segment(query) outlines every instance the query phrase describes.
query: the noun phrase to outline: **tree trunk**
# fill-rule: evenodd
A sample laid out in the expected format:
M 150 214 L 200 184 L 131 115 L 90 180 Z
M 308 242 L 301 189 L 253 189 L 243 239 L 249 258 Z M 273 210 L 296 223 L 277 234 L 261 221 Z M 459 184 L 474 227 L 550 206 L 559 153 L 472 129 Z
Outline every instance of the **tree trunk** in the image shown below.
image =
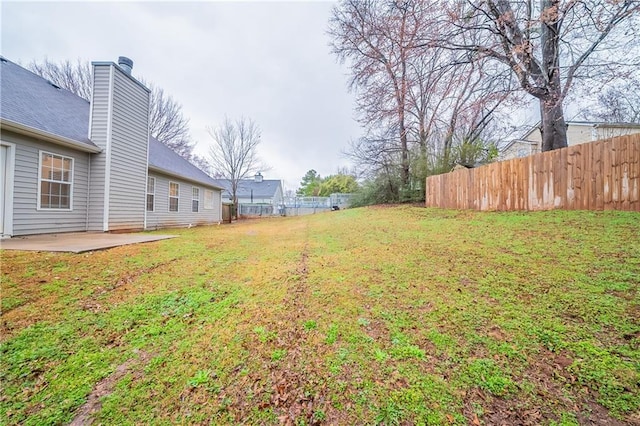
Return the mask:
M 454 133 L 456 128 L 457 116 L 453 114 L 450 121 L 448 126 L 447 133 L 444 140 L 443 155 L 443 162 L 442 164 L 444 173 L 450 171 L 453 166 L 454 165 L 450 163 L 451 159 L 451 152 L 453 144 Z
M 546 95 L 540 98 L 542 130 L 542 144 L 541 148 L 543 152 L 566 147 L 567 143 L 566 125 L 562 106 L 563 102 L 560 75 L 560 52 L 559 45 L 560 37 L 559 0 L 541 0 L 541 7 L 544 12 L 541 16 L 542 68 L 547 84 Z
M 420 122 L 419 139 L 419 154 L 420 156 L 418 161 L 419 163 L 418 169 L 420 172 L 418 175 L 418 179 L 419 181 L 421 194 L 425 194 L 426 188 L 426 179 L 428 172 L 427 147 L 427 133 L 424 124 L 424 116 L 425 115 L 421 114 Z
M 401 172 L 402 188 L 407 189 L 409 185 L 410 169 L 409 163 L 407 135 L 406 130 L 404 124 L 404 111 L 402 111 L 401 118 L 401 122 L 400 126 L 401 132 L 400 138 L 401 142 L 401 157 L 402 167 Z
M 235 212 L 235 216 L 232 211 L 232 218 L 238 219 L 238 214 L 239 208 L 238 204 L 237 191 L 237 181 L 232 180 L 231 184 L 232 198 L 231 196 Z
M 562 148 L 567 146 L 567 128 L 563 112 L 562 103 L 555 101 L 549 101 L 542 99 L 540 100 L 541 114 L 541 122 L 542 144 L 541 149 L 543 152 Z

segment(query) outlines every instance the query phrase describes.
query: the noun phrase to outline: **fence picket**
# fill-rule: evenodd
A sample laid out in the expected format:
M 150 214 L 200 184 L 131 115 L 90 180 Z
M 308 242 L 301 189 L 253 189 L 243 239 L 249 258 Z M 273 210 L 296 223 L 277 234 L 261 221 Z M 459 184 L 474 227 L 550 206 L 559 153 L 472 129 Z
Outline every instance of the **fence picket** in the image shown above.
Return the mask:
M 604 208 L 603 197 L 603 192 L 598 189 L 603 187 L 603 141 L 595 141 L 592 145 L 592 153 L 593 155 L 591 179 L 592 178 L 593 189 L 592 194 L 594 198 L 592 203 L 590 205 L 590 210 L 601 210 Z
M 606 210 L 610 209 L 640 211 L 640 134 L 634 134 L 574 146 L 491 164 L 473 169 L 462 169 L 446 174 L 428 177 L 426 181 L 426 206 L 431 207 L 485 210 L 532 210 L 567 209 Z
M 634 143 L 630 140 L 629 148 L 630 156 L 629 154 L 630 162 L 630 174 L 629 172 L 630 180 L 629 184 L 630 186 L 630 211 L 640 211 L 640 144 Z

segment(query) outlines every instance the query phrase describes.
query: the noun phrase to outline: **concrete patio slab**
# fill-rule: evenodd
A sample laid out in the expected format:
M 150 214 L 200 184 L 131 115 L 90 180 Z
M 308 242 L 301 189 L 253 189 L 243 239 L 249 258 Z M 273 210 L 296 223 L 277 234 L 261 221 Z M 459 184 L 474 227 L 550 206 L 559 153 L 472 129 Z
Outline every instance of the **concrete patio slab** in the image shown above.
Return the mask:
M 4 239 L 0 241 L 0 249 L 9 250 L 63 252 L 83 253 L 83 252 L 100 250 L 125 245 L 157 241 L 177 237 L 174 235 L 164 235 L 137 233 L 119 234 L 80 232 L 78 233 L 66 233 L 26 236 L 24 237 L 15 237 L 8 239 Z

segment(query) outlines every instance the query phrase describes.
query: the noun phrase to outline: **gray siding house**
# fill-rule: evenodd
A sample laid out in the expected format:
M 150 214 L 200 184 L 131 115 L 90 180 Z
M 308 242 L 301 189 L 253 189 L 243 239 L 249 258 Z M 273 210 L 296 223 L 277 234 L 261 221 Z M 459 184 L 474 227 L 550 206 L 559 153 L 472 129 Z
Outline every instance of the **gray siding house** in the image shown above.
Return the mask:
M 588 142 L 620 136 L 632 134 L 640 132 L 640 123 L 617 123 L 595 122 L 567 121 L 567 145 L 571 146 Z M 531 155 L 541 152 L 542 136 L 540 130 L 540 122 L 526 132 L 522 137 L 512 140 L 500 150 L 499 161 L 525 157 Z
M 222 217 L 221 189 L 213 179 L 149 135 L 149 90 L 131 75 L 132 61 L 121 57 L 118 64 L 111 62 L 93 62 L 93 95 L 90 103 L 0 56 L 0 234 L 4 237 L 58 232 L 89 231 L 105 232 L 150 229 L 219 223 Z
M 282 180 L 264 179 L 262 174 L 258 172 L 253 179 L 242 179 L 238 181 L 237 194 L 238 204 L 243 205 L 266 205 L 273 206 L 274 214 L 278 212 L 278 207 L 282 206 L 284 202 L 282 184 Z M 216 184 L 223 189 L 222 194 L 223 201 L 227 203 L 233 203 L 232 199 L 231 182 L 226 179 L 215 179 Z

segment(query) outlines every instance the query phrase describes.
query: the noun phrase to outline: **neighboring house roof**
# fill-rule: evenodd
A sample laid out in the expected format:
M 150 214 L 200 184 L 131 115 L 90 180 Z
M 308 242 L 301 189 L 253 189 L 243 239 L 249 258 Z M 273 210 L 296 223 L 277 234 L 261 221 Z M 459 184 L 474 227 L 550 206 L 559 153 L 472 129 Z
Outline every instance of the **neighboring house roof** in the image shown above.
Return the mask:
M 253 198 L 272 198 L 276 195 L 277 191 L 281 186 L 281 180 L 269 180 L 263 179 L 260 183 L 254 179 L 244 179 L 239 181 L 238 185 L 237 196 L 239 198 L 250 198 L 253 193 Z M 231 191 L 231 182 L 226 179 L 216 179 L 215 181 L 217 185 L 223 188 L 229 195 Z
M 634 128 L 640 128 L 640 123 L 620 122 L 601 122 L 579 121 L 568 121 L 567 124 L 570 125 L 584 126 L 605 127 L 613 127 Z
M 90 103 L 66 89 L 59 88 L 43 78 L 0 56 L 0 118 L 11 122 L 77 142 L 96 152 L 101 150 L 88 139 L 90 116 Z M 150 136 L 148 166 L 156 170 L 214 187 L 220 188 L 212 178 L 154 138 Z

